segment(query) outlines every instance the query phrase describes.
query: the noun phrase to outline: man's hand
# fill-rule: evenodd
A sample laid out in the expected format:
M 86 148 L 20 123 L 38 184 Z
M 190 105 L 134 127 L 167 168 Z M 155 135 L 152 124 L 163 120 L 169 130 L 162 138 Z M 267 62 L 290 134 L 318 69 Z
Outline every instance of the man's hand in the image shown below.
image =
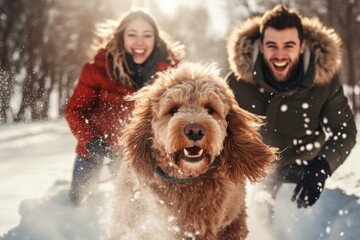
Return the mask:
M 306 207 L 311 206 L 316 202 L 320 195 L 324 187 L 325 181 L 331 174 L 330 166 L 326 160 L 322 157 L 318 157 L 313 160 L 309 161 L 308 165 L 304 168 L 302 174 L 301 172 L 300 178 L 293 192 L 292 201 L 296 201 L 298 208 Z

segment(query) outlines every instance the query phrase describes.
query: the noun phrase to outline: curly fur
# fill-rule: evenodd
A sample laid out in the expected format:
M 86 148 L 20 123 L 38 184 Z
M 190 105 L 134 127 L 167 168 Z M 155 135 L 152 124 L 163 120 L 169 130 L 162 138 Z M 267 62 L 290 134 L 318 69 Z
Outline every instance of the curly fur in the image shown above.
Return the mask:
M 245 200 L 245 180 L 257 181 L 263 178 L 271 162 L 277 158 L 276 150 L 264 144 L 258 130 L 262 123 L 262 119 L 240 108 L 237 104 L 232 93 L 225 80 L 219 77 L 219 71 L 215 66 L 189 63 L 181 63 L 178 67 L 159 73 L 154 84 L 143 88 L 131 97 L 135 102 L 135 109 L 129 123 L 125 128 L 122 141 L 127 158 L 120 173 L 117 186 L 118 190 L 112 235 L 114 239 L 131 239 L 126 238 L 135 227 L 138 233 L 134 239 L 189 239 L 245 239 L 247 235 Z M 184 149 L 191 149 L 194 145 L 204 150 L 200 162 L 190 163 L 184 160 Z M 158 176 L 155 172 L 155 166 L 160 167 L 169 175 L 178 179 L 193 178 L 185 183 L 171 183 Z M 202 125 L 203 138 L 194 140 L 188 138 L 185 128 Z

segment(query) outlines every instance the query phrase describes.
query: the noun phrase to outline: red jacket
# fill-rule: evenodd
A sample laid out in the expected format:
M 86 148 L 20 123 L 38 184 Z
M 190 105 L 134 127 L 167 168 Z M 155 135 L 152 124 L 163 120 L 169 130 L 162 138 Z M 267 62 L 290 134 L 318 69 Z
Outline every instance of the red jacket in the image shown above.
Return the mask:
M 134 93 L 135 89 L 118 84 L 108 76 L 106 69 L 106 50 L 102 49 L 95 55 L 94 62 L 86 63 L 83 67 L 79 81 L 65 109 L 65 117 L 72 132 L 78 141 L 76 149 L 77 154 L 85 158 L 89 158 L 85 147 L 89 140 L 95 137 L 104 137 L 109 145 L 115 150 L 120 136 L 123 124 L 127 119 L 133 108 L 133 103 L 123 99 L 126 95 Z M 157 67 L 157 71 L 163 71 L 171 65 L 164 62 L 160 62 Z

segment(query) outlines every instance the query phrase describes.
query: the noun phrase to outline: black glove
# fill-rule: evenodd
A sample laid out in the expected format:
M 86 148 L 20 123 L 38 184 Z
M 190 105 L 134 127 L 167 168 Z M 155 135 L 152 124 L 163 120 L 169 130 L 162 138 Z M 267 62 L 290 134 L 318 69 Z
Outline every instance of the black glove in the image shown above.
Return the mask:
M 106 157 L 111 158 L 112 154 L 112 152 L 109 146 L 102 137 L 95 137 L 88 142 L 85 147 L 91 159 L 98 160 L 103 160 L 105 156 Z
M 298 208 L 306 207 L 311 206 L 316 202 L 320 195 L 324 187 L 325 181 L 331 174 L 330 166 L 326 160 L 322 157 L 318 157 L 313 160 L 309 161 L 308 165 L 304 167 L 301 174 L 293 193 L 292 201 L 296 201 Z

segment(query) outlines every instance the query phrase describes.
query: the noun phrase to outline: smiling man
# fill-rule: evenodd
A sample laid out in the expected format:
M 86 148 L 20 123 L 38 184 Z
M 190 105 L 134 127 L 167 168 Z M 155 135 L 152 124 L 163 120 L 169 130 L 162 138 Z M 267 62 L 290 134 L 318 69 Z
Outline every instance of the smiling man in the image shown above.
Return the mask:
M 267 190 L 273 198 L 283 182 L 295 184 L 292 199 L 299 208 L 313 205 L 319 197 L 325 185 L 326 180 L 346 159 L 355 143 L 356 135 L 356 128 L 353 115 L 339 79 L 338 72 L 341 66 L 341 40 L 335 32 L 323 26 L 318 19 L 309 19 L 282 5 L 277 5 L 262 16 L 250 19 L 242 25 L 234 29 L 228 40 L 228 51 L 230 68 L 232 72 L 228 75 L 229 84 L 235 93 L 236 99 L 241 107 L 249 111 L 266 117 L 266 123 L 261 130 L 265 143 L 280 149 L 280 160 L 274 163 L 272 170 L 263 183 L 261 188 Z
M 296 28 L 289 28 L 281 30 L 269 26 L 266 30 L 263 35 L 263 39 L 261 40 L 260 49 L 263 55 L 263 58 L 266 69 L 265 71 L 271 75 L 270 79 L 280 84 L 282 84 L 286 82 L 296 78 L 298 72 L 299 60 L 301 54 L 303 54 L 305 46 L 303 39 L 300 40 Z

